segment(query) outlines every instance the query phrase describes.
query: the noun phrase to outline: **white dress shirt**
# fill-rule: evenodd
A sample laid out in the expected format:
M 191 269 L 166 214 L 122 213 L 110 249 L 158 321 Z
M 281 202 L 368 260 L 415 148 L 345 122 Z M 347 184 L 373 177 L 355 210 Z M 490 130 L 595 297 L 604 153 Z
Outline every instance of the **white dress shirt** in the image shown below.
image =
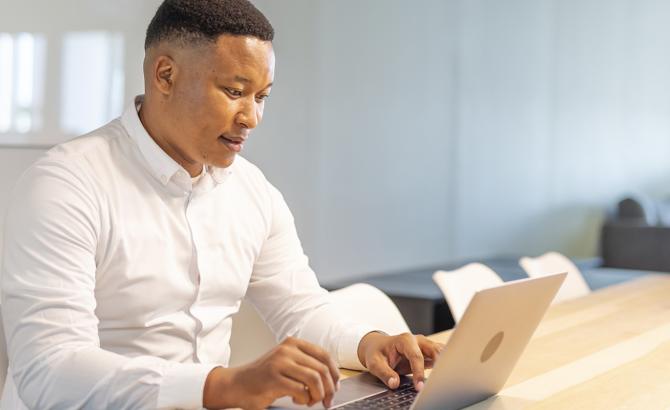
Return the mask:
M 190 175 L 155 143 L 141 124 L 137 110 L 142 101 L 139 97 L 120 118 L 89 134 L 51 149 L 22 175 L 13 193 L 6 223 L 2 278 L 2 306 L 10 365 L 1 408 L 74 409 L 201 408 L 205 378 L 214 366 L 228 364 L 231 316 L 237 312 L 242 298 L 248 297 L 280 340 L 291 334 L 324 347 L 342 367 L 361 368 L 356 349 L 363 335 L 374 329 L 342 319 L 330 303 L 328 293 L 320 287 L 299 242 L 293 218 L 281 194 L 252 163 L 238 156 L 229 168 L 207 168 L 194 187 Z

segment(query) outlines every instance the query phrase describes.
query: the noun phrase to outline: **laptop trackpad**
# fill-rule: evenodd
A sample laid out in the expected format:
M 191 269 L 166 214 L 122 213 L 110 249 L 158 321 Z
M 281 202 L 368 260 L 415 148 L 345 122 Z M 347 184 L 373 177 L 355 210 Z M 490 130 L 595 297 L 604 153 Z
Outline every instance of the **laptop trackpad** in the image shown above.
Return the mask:
M 339 391 L 335 394 L 333 402 L 333 407 L 342 405 L 346 403 L 374 395 L 388 390 L 388 388 L 376 377 L 367 372 L 347 378 L 341 381 L 341 386 Z M 303 405 L 295 405 L 290 397 L 284 397 L 275 401 L 271 408 L 280 409 L 325 409 L 320 402 L 311 407 Z M 405 381 L 405 376 L 401 376 L 401 384 Z

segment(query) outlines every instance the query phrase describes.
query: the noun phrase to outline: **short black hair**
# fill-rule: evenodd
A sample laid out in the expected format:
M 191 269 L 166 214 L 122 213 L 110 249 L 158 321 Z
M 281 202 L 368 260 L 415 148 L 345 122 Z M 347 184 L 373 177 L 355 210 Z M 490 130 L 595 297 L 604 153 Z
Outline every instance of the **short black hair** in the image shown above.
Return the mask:
M 159 7 L 148 27 L 145 40 L 145 49 L 165 40 L 177 40 L 186 44 L 201 41 L 216 41 L 220 35 L 225 34 L 247 36 L 252 36 L 264 41 L 272 41 L 274 37 L 274 29 L 265 16 L 252 4 L 246 0 L 165 0 Z

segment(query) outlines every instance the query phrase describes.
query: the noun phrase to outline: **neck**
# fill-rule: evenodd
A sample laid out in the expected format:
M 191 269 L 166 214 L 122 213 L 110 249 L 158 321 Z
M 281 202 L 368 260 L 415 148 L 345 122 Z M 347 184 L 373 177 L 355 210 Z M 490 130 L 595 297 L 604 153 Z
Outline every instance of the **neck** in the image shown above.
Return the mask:
M 149 98 L 145 97 L 141 105 L 139 112 L 139 117 L 142 124 L 149 135 L 160 148 L 188 172 L 191 177 L 199 176 L 203 169 L 203 164 L 190 160 L 183 150 L 177 144 L 173 142 L 168 131 L 161 126 L 167 122 L 161 119 L 169 118 L 167 115 L 154 109 L 152 104 Z

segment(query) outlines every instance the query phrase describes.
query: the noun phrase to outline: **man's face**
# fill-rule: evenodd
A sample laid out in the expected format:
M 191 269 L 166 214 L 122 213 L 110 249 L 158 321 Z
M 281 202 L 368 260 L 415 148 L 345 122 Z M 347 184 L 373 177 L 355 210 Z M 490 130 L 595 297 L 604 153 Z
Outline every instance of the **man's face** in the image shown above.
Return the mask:
M 174 84 L 173 93 L 167 101 L 166 111 L 170 117 L 168 121 L 172 123 L 171 144 L 188 168 L 199 170 L 202 164 L 227 167 L 232 164 L 236 154 L 241 151 L 252 130 L 261 122 L 265 101 L 269 94 L 274 77 L 274 54 L 271 42 L 263 41 L 253 37 L 222 35 L 214 45 L 206 45 L 183 55 L 176 62 L 179 68 Z

